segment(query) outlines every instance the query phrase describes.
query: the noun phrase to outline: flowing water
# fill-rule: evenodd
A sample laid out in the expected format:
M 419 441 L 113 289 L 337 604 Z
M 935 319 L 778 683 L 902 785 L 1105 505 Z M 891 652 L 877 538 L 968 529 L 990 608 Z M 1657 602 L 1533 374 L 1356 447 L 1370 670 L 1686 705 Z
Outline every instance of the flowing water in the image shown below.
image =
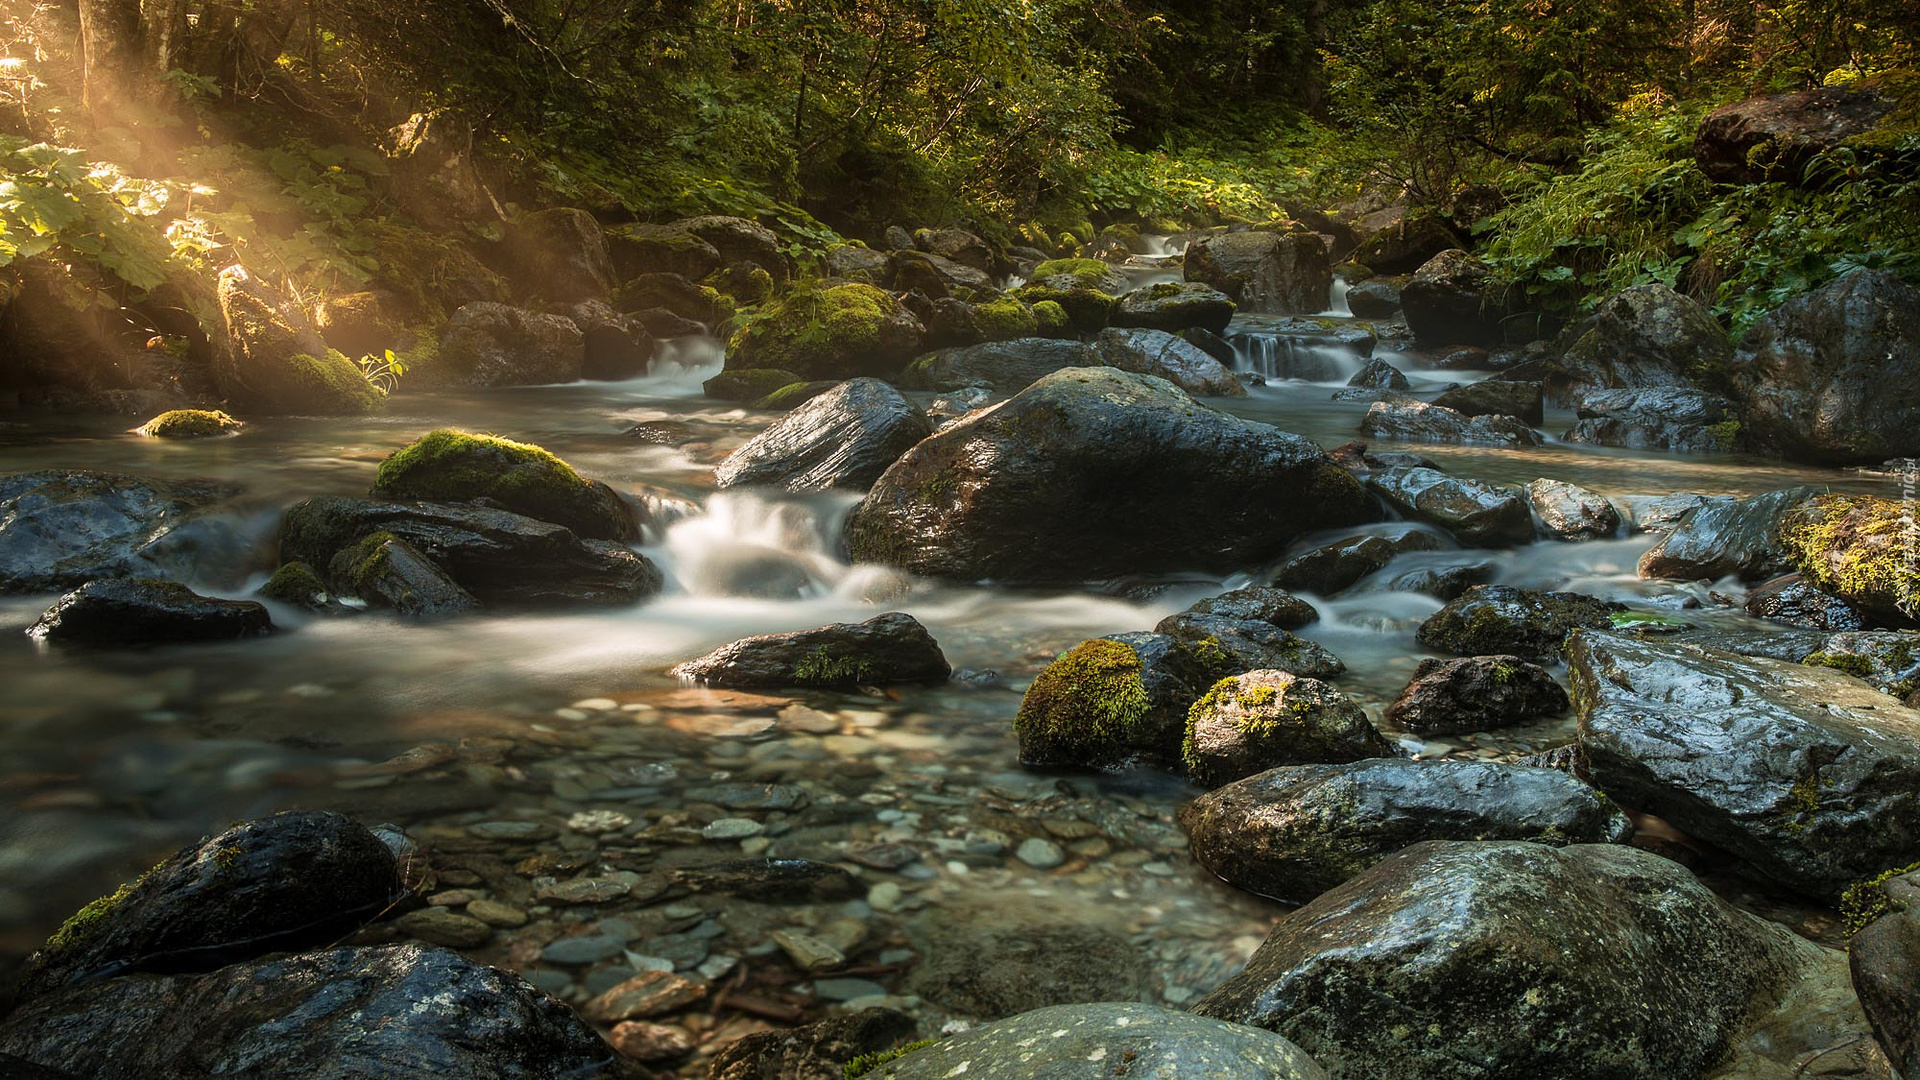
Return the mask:
M 1009 726 L 1024 687 L 1052 655 L 1090 636 L 1145 628 L 1198 598 L 1249 581 L 1177 574 L 1118 595 L 1010 590 L 910 581 L 887 568 L 847 565 L 835 538 L 850 499 L 711 492 L 711 465 L 773 418 L 702 398 L 698 385 L 720 360 L 712 343 L 687 342 L 643 380 L 400 397 L 378 418 L 261 420 L 230 439 L 164 442 L 127 434 L 123 417 L 17 417 L 0 424 L 0 473 L 66 467 L 230 482 L 241 490 L 209 528 L 208 549 L 240 553 L 194 583 L 209 593 L 244 597 L 270 572 L 277 512 L 305 496 L 364 493 L 381 458 L 435 426 L 458 426 L 542 444 L 590 475 L 682 514 L 640 545 L 669 578 L 664 596 L 625 610 L 477 617 L 420 625 L 377 616 L 321 620 L 275 608 L 276 636 L 234 644 L 102 652 L 40 651 L 21 631 L 52 598 L 5 597 L 0 610 L 0 977 L 70 912 L 176 847 L 234 820 L 290 807 L 331 807 L 449 835 L 477 821 L 614 809 L 644 826 L 679 824 L 689 785 L 795 779 L 813 784 L 812 807 L 763 814 L 764 835 L 710 850 L 838 858 L 854 843 L 908 843 L 923 857 L 900 874 L 908 896 L 850 905 L 861 919 L 932 911 L 951 925 L 971 913 L 1094 924 L 1131 939 L 1150 956 L 1154 995 L 1177 1004 L 1211 988 L 1243 961 L 1280 909 L 1217 884 L 1191 865 L 1172 813 L 1189 792 L 1170 778 L 1045 777 L 1020 770 Z M 907 610 L 929 627 L 962 677 L 947 685 L 889 693 L 748 695 L 687 690 L 663 674 L 664 667 L 741 636 L 865 618 L 882 610 Z M 1550 442 L 1534 448 L 1414 446 L 1453 473 L 1508 484 L 1555 476 L 1616 497 L 1683 491 L 1744 494 L 1797 482 L 1873 490 L 1875 480 L 1735 456 L 1674 456 Z M 1351 350 L 1290 338 L 1249 317 L 1228 333 L 1269 384 L 1217 406 L 1300 433 L 1330 448 L 1353 438 L 1366 405 L 1328 400 L 1360 359 Z M 1364 586 L 1320 604 L 1324 620 L 1306 630 L 1349 664 L 1341 685 L 1378 715 L 1418 662 L 1412 632 L 1438 601 Z M 1639 581 L 1632 570 L 1648 536 L 1486 553 L 1499 581 L 1661 603 L 1681 603 L 1689 590 Z M 1565 723 L 1503 733 L 1498 744 L 1411 747 L 1435 753 L 1520 754 L 1565 740 Z M 1023 831 L 1054 837 L 1067 865 L 1036 868 L 1010 856 Z M 539 971 L 544 986 L 577 999 L 620 973 Z M 1473 373 L 1416 371 L 1404 356 L 1381 350 L 1427 389 Z M 627 435 L 639 424 L 681 425 L 677 447 Z M 502 951 L 494 960 L 537 970 L 538 956 Z M 1442 551 L 1405 556 L 1406 564 L 1462 557 Z M 1564 432 L 1572 417 L 1550 414 L 1545 430 Z M 414 764 L 380 764 L 412 750 Z M 1142 280 L 1173 272 L 1147 265 Z

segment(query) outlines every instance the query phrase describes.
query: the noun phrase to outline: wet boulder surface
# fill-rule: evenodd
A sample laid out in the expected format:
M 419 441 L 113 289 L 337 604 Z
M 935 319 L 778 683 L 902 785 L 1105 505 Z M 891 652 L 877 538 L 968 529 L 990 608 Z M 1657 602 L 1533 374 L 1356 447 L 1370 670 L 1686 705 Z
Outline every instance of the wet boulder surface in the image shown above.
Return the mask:
M 1332 678 L 1347 670 L 1343 661 L 1319 644 L 1297 636 L 1268 621 L 1198 613 L 1189 611 L 1170 616 L 1154 626 L 1154 633 L 1169 636 L 1186 650 L 1203 674 L 1214 677 L 1253 670 L 1270 669 L 1307 677 Z
M 1227 365 L 1184 338 L 1163 330 L 1138 328 L 1127 329 L 1114 327 L 1102 331 L 1093 343 L 1098 362 L 1123 371 L 1156 376 L 1167 380 L 1189 394 L 1219 397 L 1246 397 L 1247 391 Z
M 1389 724 L 1418 734 L 1446 734 L 1479 731 L 1514 725 L 1558 715 L 1570 707 L 1567 695 L 1546 669 L 1512 654 L 1421 660 L 1412 679 L 1385 711 L 1382 718 Z
M 1788 568 L 1790 556 L 1781 543 L 1781 526 L 1787 515 L 1815 495 L 1814 488 L 1794 486 L 1741 499 L 1718 497 L 1707 499 L 1683 515 L 1663 539 L 1642 555 L 1638 565 L 1639 576 L 1651 578 L 1716 579 L 1730 575 L 1745 579 L 1765 578 Z
M 1437 401 L 1433 403 L 1382 400 L 1373 403 L 1361 424 L 1362 433 L 1385 439 L 1424 442 L 1517 446 L 1539 445 L 1545 439 L 1516 416 L 1498 413 L 1463 413 Z
M 59 598 L 26 632 L 37 641 L 62 645 L 111 646 L 163 644 L 231 640 L 265 635 L 273 629 L 268 611 L 258 602 L 221 599 L 203 596 L 178 583 L 143 579 L 93 581 Z
M 1429 467 L 1393 467 L 1371 474 L 1366 479 L 1367 487 L 1405 517 L 1440 527 L 1468 546 L 1504 546 L 1529 543 L 1535 534 L 1527 502 L 1516 492 L 1478 480 L 1454 478 Z
M 1085 342 L 1044 337 L 1026 337 L 941 349 L 914 360 L 903 373 L 900 383 L 912 389 L 950 391 L 980 386 L 1007 394 L 1016 393 L 1047 375 L 1065 368 L 1093 366 L 1100 363 L 1093 349 Z
M 1260 1077 L 1264 1080 L 1323 1080 L 1328 1075 L 1301 1048 L 1270 1032 L 1139 1003 L 1105 1002 L 1038 1009 L 976 1028 L 884 1064 L 865 1075 L 882 1080 L 932 1080 L 963 1075 L 994 1080 L 1103 1080 L 1116 1075 L 1154 1077 Z
M 1182 270 L 1187 281 L 1208 284 L 1228 297 L 1242 312 L 1312 314 L 1327 309 L 1333 277 L 1325 243 L 1312 234 L 1247 231 L 1216 234 L 1197 238 L 1189 246 Z
M 1272 574 L 1277 585 L 1324 595 L 1340 592 L 1386 566 L 1398 555 L 1418 551 L 1438 551 L 1448 546 L 1446 538 L 1430 528 L 1400 525 L 1381 527 L 1307 548 L 1289 557 Z
M 836 624 L 792 633 L 760 635 L 737 641 L 673 668 L 671 674 L 711 685 L 737 687 L 817 686 L 828 687 L 882 686 L 894 683 L 943 682 L 952 671 L 934 639 L 917 620 L 903 613 L 887 613 L 861 623 Z
M 724 1045 L 714 1057 L 708 1071 L 709 1080 L 765 1080 L 776 1077 L 786 1080 L 844 1080 L 846 1064 L 864 1056 L 884 1054 L 914 1034 L 916 1026 L 912 1017 L 890 1008 L 869 1008 L 793 1028 L 750 1033 Z
M 1189 835 L 1193 857 L 1202 867 L 1241 889 L 1289 903 L 1307 903 L 1399 849 L 1427 840 L 1515 840 L 1546 844 L 1624 843 L 1633 831 L 1624 813 L 1585 782 L 1563 771 L 1492 762 L 1377 758 L 1346 763 L 1288 765 L 1251 775 L 1201 796 L 1182 811 L 1181 821 Z
M 1614 614 L 1625 611 L 1624 605 L 1581 594 L 1565 592 L 1542 592 L 1501 585 L 1482 585 L 1471 588 L 1430 617 L 1416 633 L 1420 645 L 1465 656 L 1513 655 L 1532 661 L 1552 661 L 1561 655 L 1563 639 L 1575 628 L 1610 628 Z
M 1101 368 L 1070 368 L 1047 376 L 1001 405 L 968 415 L 921 442 L 887 470 L 846 522 L 846 544 L 854 559 L 882 562 L 933 577 L 1017 584 L 1084 582 L 1177 568 L 1225 570 L 1275 554 L 1302 532 L 1364 520 L 1371 514 L 1357 482 L 1308 439 L 1212 410 L 1163 380 Z M 1154 513 L 1155 528 L 1140 528 L 1142 511 Z
M 1719 395 L 1687 387 L 1648 386 L 1644 387 L 1588 391 L 1577 401 L 1575 425 L 1564 434 L 1566 442 L 1649 450 L 1661 450 L 1686 453 L 1723 453 L 1733 450 L 1737 428 L 1732 403 Z
M 1182 756 L 1190 778 L 1207 788 L 1225 784 L 1278 766 L 1323 762 L 1349 762 L 1366 758 L 1396 756 L 1396 748 L 1375 729 L 1360 706 L 1327 682 L 1278 670 L 1253 670 L 1221 679 L 1190 708 Z
M 1861 878 L 1920 860 L 1920 715 L 1858 679 L 1830 668 L 1584 631 L 1569 639 L 1568 659 L 1579 718 L 1579 742 L 1591 780 L 1625 805 L 1659 815 L 1694 837 L 1719 845 L 1768 881 L 1829 901 Z
M 1910 874 L 1895 877 L 1881 885 L 1889 909 L 1855 934 L 1848 948 L 1851 982 L 1876 1039 L 1893 1066 L 1895 1076 L 1904 1080 L 1920 1074 L 1920 878 Z
M 311 1077 L 317 1080 L 356 1080 L 376 1076 L 455 1076 L 477 1080 L 560 1080 L 626 1076 L 610 1047 L 572 1010 L 509 973 L 476 963 L 452 952 L 409 944 L 389 947 L 348 947 L 233 965 L 203 974 L 138 974 L 80 984 L 26 1003 L 0 1024 L 0 1051 L 103 1080 L 147 1080 L 162 1076 Z
M 1528 484 L 1524 491 L 1545 535 L 1562 540 L 1580 540 L 1610 538 L 1619 534 L 1622 524 L 1620 514 L 1608 499 L 1583 487 L 1562 481 L 1540 478 Z
M 1539 426 L 1544 421 L 1544 400 L 1542 386 L 1539 382 L 1498 379 L 1488 379 L 1443 391 L 1431 404 L 1455 410 L 1466 417 L 1493 416 L 1507 416 L 1516 418 L 1526 425 Z
M 1235 303 L 1224 293 L 1206 284 L 1195 282 L 1164 282 L 1131 291 L 1121 296 L 1113 314 L 1112 324 L 1119 327 L 1139 327 L 1175 332 L 1192 327 L 1199 327 L 1217 334 L 1225 330 L 1236 308 Z
M 1245 970 L 1193 1006 L 1196 1013 L 1273 1030 L 1301 1046 L 1337 1078 L 1420 1077 L 1424 1080 L 1478 1080 L 1548 1076 L 1570 1080 L 1671 1080 L 1702 1075 L 1727 1054 L 1771 998 L 1797 977 L 1814 947 L 1721 901 L 1678 864 L 1624 845 L 1549 846 L 1521 842 L 1428 841 L 1406 848 L 1282 918 Z
M 754 486 L 777 487 L 793 492 L 846 489 L 864 492 L 894 461 L 933 430 L 922 412 L 890 386 L 876 379 L 862 378 L 846 381 L 797 407 L 733 453 L 715 469 L 719 487 Z
M 0 477 L 0 593 L 34 593 L 70 590 L 101 578 L 182 576 L 191 573 L 206 555 L 219 555 L 225 546 L 219 535 L 194 527 L 203 514 L 238 493 L 235 489 L 214 483 L 184 482 L 78 470 L 51 470 Z
M 584 539 L 630 541 L 640 537 L 634 512 L 608 485 L 581 477 L 570 465 L 540 447 L 488 435 L 476 435 L 451 429 L 433 431 L 389 456 L 381 465 L 370 493 L 373 498 L 457 503 L 477 501 L 540 520 L 565 526 Z

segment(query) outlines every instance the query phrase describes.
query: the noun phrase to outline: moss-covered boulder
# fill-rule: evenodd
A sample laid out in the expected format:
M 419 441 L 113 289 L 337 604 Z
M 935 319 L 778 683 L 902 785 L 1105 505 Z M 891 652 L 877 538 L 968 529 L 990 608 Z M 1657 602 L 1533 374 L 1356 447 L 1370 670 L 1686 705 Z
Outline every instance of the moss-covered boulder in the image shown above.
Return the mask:
M 778 235 L 765 226 L 746 218 L 724 215 L 703 215 L 672 222 L 672 227 L 699 238 L 719 252 L 723 265 L 748 263 L 765 270 L 776 284 L 787 281 L 791 273 L 790 262 Z
M 1109 323 L 1117 298 L 1115 294 L 1088 283 L 1091 276 L 1083 273 L 1057 273 L 1043 277 L 1036 277 L 1010 294 L 1016 299 L 1031 306 L 1051 304 L 1056 306 L 1065 314 L 1069 328 L 1078 331 L 1098 330 Z M 1062 260 L 1068 263 L 1088 263 L 1109 273 L 1104 264 L 1094 260 Z
M 1326 244 L 1317 236 L 1307 232 L 1281 233 L 1262 231 L 1245 231 L 1209 235 L 1196 239 L 1188 247 L 1182 274 L 1188 282 L 1199 282 L 1218 290 L 1245 312 L 1277 314 L 1312 314 L 1328 309 L 1333 277 Z
M 1121 297 L 1111 320 L 1115 326 L 1146 328 L 1174 332 L 1193 327 L 1203 328 L 1217 334 L 1225 330 L 1236 309 L 1234 302 L 1223 292 L 1201 282 L 1162 282 L 1132 291 Z
M 792 371 L 769 368 L 729 368 L 718 373 L 703 382 L 702 389 L 708 397 L 726 401 L 754 401 L 794 385 L 811 381 Z M 831 385 L 837 384 L 838 380 L 817 380 Z
M 269 578 L 256 592 L 258 597 L 312 612 L 329 610 L 333 598 L 330 588 L 318 572 L 309 564 L 296 560 L 280 565 Z
M 1254 670 L 1221 679 L 1190 708 L 1181 755 L 1189 777 L 1202 786 L 1216 787 L 1278 766 L 1313 763 L 1343 763 L 1368 758 L 1397 756 L 1397 750 L 1374 728 L 1359 705 L 1327 683 L 1277 670 Z
M 1003 296 L 992 300 L 976 303 L 971 306 L 973 324 L 986 341 L 1004 341 L 1032 337 L 1040 333 L 1040 320 L 1031 306 L 1016 298 Z
M 887 613 L 858 624 L 835 624 L 798 632 L 754 636 L 733 642 L 704 656 L 675 666 L 670 673 L 695 682 L 728 687 L 813 687 L 842 688 L 945 681 L 952 671 L 935 641 L 918 621 L 903 613 Z
M 329 566 L 329 576 L 336 590 L 378 607 L 385 608 L 407 617 L 430 618 L 464 613 L 479 606 L 477 600 L 442 570 L 404 540 L 387 531 L 379 531 L 336 553 Z
M 685 276 L 673 273 L 648 273 L 629 280 L 615 294 L 614 305 L 623 312 L 666 311 L 678 317 L 714 329 L 734 315 L 736 308 L 734 300 L 710 286 L 699 285 Z
M 714 272 L 704 279 L 704 283 L 741 307 L 757 305 L 768 299 L 775 287 L 775 280 L 766 270 L 756 264 L 742 262 L 732 264 Z
M 1830 635 L 1818 650 L 1801 658 L 1799 662 L 1835 669 L 1856 677 L 1892 696 L 1901 699 L 1911 708 L 1920 707 L 1920 632 L 1910 631 L 1879 630 L 1875 631 L 1843 631 Z
M 1166 617 L 1153 630 L 1176 640 L 1193 659 L 1205 686 L 1224 676 L 1255 670 L 1278 670 L 1301 676 L 1325 679 L 1344 673 L 1347 668 L 1337 656 L 1319 644 L 1297 636 L 1264 619 L 1205 614 L 1191 610 Z
M 370 494 L 377 498 L 453 502 L 484 500 L 513 512 L 565 526 L 583 538 L 625 541 L 636 539 L 639 533 L 633 510 L 607 485 L 582 478 L 573 468 L 543 448 L 488 435 L 476 435 L 451 429 L 433 431 L 388 457 L 380 466 Z
M 823 288 L 800 287 L 766 306 L 730 339 L 727 360 L 729 368 L 775 368 L 799 373 L 806 378 L 841 378 L 892 373 L 918 350 L 925 328 L 889 294 L 873 286 L 851 283 Z
M 1610 629 L 1614 615 L 1626 611 L 1624 605 L 1577 593 L 1532 591 L 1503 585 L 1475 585 L 1425 621 L 1417 632 L 1417 641 L 1427 648 L 1468 656 L 1512 655 L 1535 661 L 1558 660 L 1566 634 L 1577 628 Z
M 1591 392 L 1611 390 L 1641 390 L 1655 388 L 1718 387 L 1724 380 L 1734 351 L 1732 341 L 1708 308 L 1666 286 L 1655 283 L 1627 288 L 1607 297 L 1573 333 L 1574 341 L 1548 373 L 1546 392 L 1556 401 L 1572 404 Z
M 847 544 L 853 556 L 940 577 L 1030 584 L 1092 581 L 1177 568 L 1231 571 L 1279 554 L 1290 540 L 1308 531 L 1366 520 L 1375 512 L 1352 476 L 1307 439 L 1211 409 L 1162 379 L 1101 368 L 1066 368 L 1045 376 L 999 407 L 970 414 L 916 445 L 885 473 L 846 523 Z M 1142 512 L 1151 508 L 1153 528 L 1142 528 Z
M 1189 700 L 1192 692 L 1170 638 L 1157 642 L 1098 639 L 1086 641 L 1060 656 L 1038 676 L 1025 693 L 1014 723 L 1022 763 L 1043 767 L 1115 769 L 1138 763 L 1165 763 L 1175 755 L 1178 743 L 1178 717 L 1183 697 Z
M 1881 625 L 1910 626 L 1920 619 L 1920 556 L 1916 555 L 1916 530 L 1913 507 L 1877 497 L 1834 494 L 1819 496 L 1786 512 L 1777 530 L 1780 544 L 1808 582 L 1840 598 Z
M 386 393 L 368 382 L 358 365 L 329 346 L 298 304 L 236 264 L 221 272 L 217 293 L 227 335 L 215 350 L 214 378 L 221 392 L 234 402 L 258 413 L 361 414 L 379 409 Z
M 1239 888 L 1288 903 L 1306 903 L 1370 867 L 1382 857 L 1416 843 L 1431 840 L 1514 840 L 1553 845 L 1626 842 L 1633 830 L 1625 814 L 1598 791 L 1566 771 L 1493 762 L 1379 758 L 1291 765 L 1240 778 L 1195 800 L 1180 813 L 1196 863 Z
M 697 235 L 673 224 L 626 223 L 607 228 L 605 236 L 616 277 L 623 282 L 648 273 L 669 273 L 697 281 L 722 266 L 722 257 L 716 248 Z
M 1430 658 L 1421 660 L 1411 681 L 1383 713 L 1385 723 L 1418 734 L 1444 734 L 1479 731 L 1521 724 L 1558 715 L 1569 707 L 1568 696 L 1545 668 L 1509 654 L 1446 659 Z
M 220 410 L 178 409 L 162 413 L 135 430 L 140 435 L 158 438 L 203 438 L 237 433 L 242 427 L 242 423 Z

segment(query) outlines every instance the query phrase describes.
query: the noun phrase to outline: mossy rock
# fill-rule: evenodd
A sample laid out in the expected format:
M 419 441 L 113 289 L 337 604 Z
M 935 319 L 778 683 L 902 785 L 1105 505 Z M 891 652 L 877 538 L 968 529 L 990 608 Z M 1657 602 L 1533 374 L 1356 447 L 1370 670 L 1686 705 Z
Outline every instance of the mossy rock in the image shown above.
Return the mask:
M 1065 275 L 1040 279 L 1015 291 L 1013 297 L 1036 307 L 1043 304 L 1051 304 L 1059 308 L 1066 317 L 1068 326 L 1076 330 L 1096 330 L 1107 326 L 1117 301 L 1116 297 L 1108 293 L 1076 284 L 1076 280 Z
M 255 593 L 260 597 L 311 611 L 318 611 L 327 607 L 331 598 L 329 587 L 312 566 L 302 561 L 295 560 L 282 565 L 273 574 Z
M 729 362 L 741 368 L 777 368 L 801 373 L 802 377 L 833 378 L 890 373 L 918 351 L 925 329 L 892 295 L 871 285 L 849 283 L 822 288 L 803 286 L 770 303 L 733 334 L 728 346 Z
M 1878 623 L 1895 626 L 1912 626 L 1920 616 L 1920 569 L 1914 566 L 1912 511 L 1896 502 L 1873 496 L 1821 495 L 1783 515 L 1776 533 L 1781 545 L 1808 582 L 1825 592 L 1840 597 Z
M 1361 707 L 1326 682 L 1275 670 L 1251 671 L 1221 679 L 1191 707 L 1181 756 L 1191 780 L 1212 788 L 1282 765 L 1345 763 L 1365 759 L 1397 756 L 1394 747 L 1372 726 Z
M 1078 286 L 1104 292 L 1116 292 L 1125 283 L 1104 261 L 1087 258 L 1067 258 L 1050 260 L 1039 264 L 1030 276 L 1033 281 L 1062 276 L 1071 277 Z
M 774 411 L 788 411 L 841 384 L 833 379 L 790 383 L 753 402 L 751 407 L 757 410 Z
M 1151 753 L 1149 716 L 1153 704 L 1143 678 L 1144 662 L 1132 646 L 1103 638 L 1084 642 L 1059 657 L 1028 688 L 1014 722 L 1022 762 L 1037 765 L 1118 768 Z
M 772 294 L 775 284 L 773 278 L 764 268 L 748 263 L 737 263 L 720 270 L 708 277 L 705 283 L 717 292 L 735 301 L 737 306 L 747 306 L 761 304 Z
M 1036 332 L 1039 336 L 1054 337 L 1063 337 L 1071 334 L 1072 330 L 1071 321 L 1066 311 L 1058 302 L 1051 300 L 1042 300 L 1031 304 L 1030 309 L 1036 321 Z
M 787 370 L 762 368 L 738 368 L 723 370 L 703 383 L 703 390 L 708 397 L 728 401 L 756 401 L 789 386 L 809 382 L 803 376 Z
M 493 436 L 440 428 L 392 455 L 381 464 L 371 495 L 381 498 L 450 502 L 485 500 L 528 517 L 565 526 L 583 538 L 626 541 L 638 538 L 638 529 L 630 508 L 607 486 L 581 477 L 568 464 L 542 448 Z
M 242 427 L 242 423 L 222 411 L 214 410 L 180 409 L 162 413 L 135 430 L 140 435 L 159 438 L 205 438 L 237 433 Z
M 987 341 L 1013 340 L 1034 336 L 1040 332 L 1039 319 L 1029 306 L 1010 296 L 972 305 L 973 323 Z

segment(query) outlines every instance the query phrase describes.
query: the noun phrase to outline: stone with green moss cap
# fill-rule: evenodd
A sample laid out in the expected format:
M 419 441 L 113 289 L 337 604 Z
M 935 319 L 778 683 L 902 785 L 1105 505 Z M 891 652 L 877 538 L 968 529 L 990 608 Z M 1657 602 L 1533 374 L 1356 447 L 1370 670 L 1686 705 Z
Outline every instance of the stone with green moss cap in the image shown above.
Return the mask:
M 369 383 L 358 365 L 330 347 L 302 309 L 282 293 L 235 264 L 221 272 L 217 293 L 227 336 L 217 349 L 213 373 L 217 387 L 231 400 L 259 413 L 360 414 L 377 410 L 385 401 L 385 392 Z
M 1191 327 L 1203 328 L 1217 334 L 1224 332 L 1236 309 L 1234 302 L 1224 293 L 1206 284 L 1197 282 L 1161 282 L 1132 291 L 1121 297 L 1113 315 L 1113 325 L 1121 327 L 1138 327 L 1174 332 Z
M 1060 655 L 1035 679 L 1026 692 L 1013 724 L 1022 762 L 1033 767 L 1114 770 L 1140 765 L 1167 767 L 1177 765 L 1186 712 L 1207 682 L 1206 667 L 1176 640 L 1164 634 L 1136 632 L 1089 640 Z
M 159 438 L 203 438 L 236 433 L 243 427 L 242 423 L 222 411 L 215 410 L 181 409 L 168 411 L 153 418 L 135 430 L 140 435 Z
M 407 617 L 428 618 L 460 614 L 479 606 L 475 598 L 407 542 L 383 530 L 367 536 L 353 546 L 336 553 L 330 564 L 329 576 L 336 590 Z
M 670 673 L 681 678 L 710 685 L 732 687 L 850 687 L 945 681 L 952 671 L 935 641 L 917 620 L 903 613 L 887 613 L 861 623 L 836 624 L 795 632 L 754 636 L 729 643 L 704 656 L 675 666 Z
M 1365 758 L 1397 756 L 1398 751 L 1373 727 L 1360 707 L 1334 687 L 1322 681 L 1277 670 L 1255 670 L 1223 678 L 1191 706 L 1181 755 L 1189 777 L 1203 786 L 1215 787 L 1277 766 L 1312 763 L 1345 763 Z
M 1816 497 L 1785 512 L 1776 528 L 1780 545 L 1810 583 L 1843 600 L 1880 625 L 1909 627 L 1920 623 L 1920 555 L 1916 555 L 1916 538 L 1920 536 L 1912 506 L 1877 497 L 1833 494 Z
M 477 435 L 450 429 L 438 429 L 393 454 L 380 465 L 371 494 L 378 498 L 450 502 L 484 500 L 519 514 L 565 526 L 583 538 L 627 541 L 639 537 L 634 511 L 607 485 L 582 478 L 567 463 L 540 447 L 489 435 Z
M 730 340 L 727 359 L 728 368 L 773 368 L 794 372 L 807 379 L 889 374 L 917 351 L 924 331 L 919 321 L 886 292 L 868 284 L 850 283 L 822 288 L 801 286 L 762 307 Z

